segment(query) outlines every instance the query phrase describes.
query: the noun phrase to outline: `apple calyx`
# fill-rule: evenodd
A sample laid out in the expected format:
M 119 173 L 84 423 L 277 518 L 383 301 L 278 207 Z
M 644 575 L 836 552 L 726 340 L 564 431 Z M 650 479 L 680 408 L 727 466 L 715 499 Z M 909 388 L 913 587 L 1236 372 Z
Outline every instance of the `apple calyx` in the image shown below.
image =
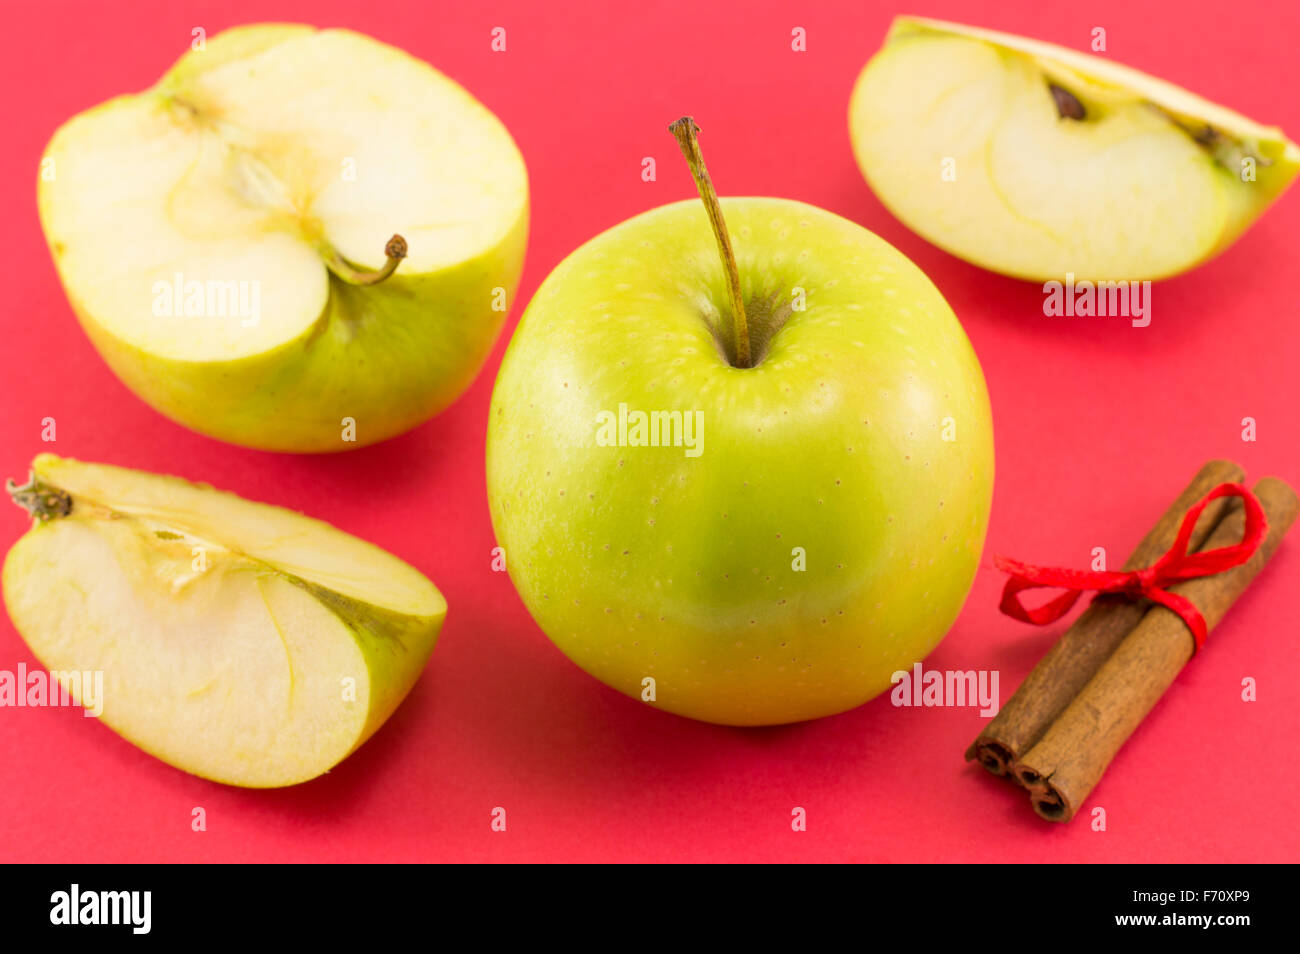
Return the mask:
M 733 315 L 734 347 L 734 366 L 741 368 L 753 367 L 748 327 L 736 260 L 717 194 L 706 169 L 698 141 L 699 127 L 691 117 L 684 116 L 669 125 L 669 131 L 674 135 L 689 166 L 715 235 L 727 280 Z
M 21 486 L 11 479 L 6 482 L 6 489 L 11 498 L 12 502 L 26 510 L 33 518 L 43 522 L 54 518 L 67 516 L 72 512 L 73 502 L 71 496 L 65 491 L 45 483 L 36 477 L 34 472 L 29 472 L 28 482 Z
M 324 247 L 322 252 L 326 265 L 333 274 L 341 280 L 349 284 L 361 286 L 371 286 L 379 284 L 391 276 L 408 253 L 408 247 L 405 239 L 399 234 L 394 234 L 388 241 L 385 247 L 386 262 L 379 270 L 359 268 L 348 262 L 331 247 Z

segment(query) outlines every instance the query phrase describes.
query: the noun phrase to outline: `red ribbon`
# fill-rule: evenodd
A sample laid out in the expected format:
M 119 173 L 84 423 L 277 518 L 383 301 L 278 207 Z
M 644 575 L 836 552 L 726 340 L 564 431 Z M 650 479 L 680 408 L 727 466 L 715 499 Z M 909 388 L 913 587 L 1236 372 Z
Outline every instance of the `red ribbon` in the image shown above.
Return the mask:
M 997 568 L 1012 575 L 1006 583 L 1000 606 L 1002 612 L 1018 620 L 1039 625 L 1051 623 L 1065 614 L 1085 591 L 1120 594 L 1132 599 L 1147 598 L 1166 607 L 1180 616 L 1194 635 L 1197 652 L 1207 637 L 1207 623 L 1191 601 L 1166 589 L 1167 584 L 1222 572 L 1244 563 L 1254 554 L 1267 533 L 1267 520 L 1258 499 L 1242 484 L 1224 483 L 1215 488 L 1185 514 L 1176 539 L 1171 548 L 1150 567 L 1133 571 L 1110 572 L 1041 567 L 1000 556 L 994 558 Z M 1226 496 L 1240 497 L 1245 507 L 1245 526 L 1242 541 L 1234 545 L 1188 554 L 1187 547 L 1198 518 L 1211 501 Z M 1067 591 L 1038 608 L 1025 607 L 1019 596 L 1023 591 L 1037 588 L 1060 588 Z

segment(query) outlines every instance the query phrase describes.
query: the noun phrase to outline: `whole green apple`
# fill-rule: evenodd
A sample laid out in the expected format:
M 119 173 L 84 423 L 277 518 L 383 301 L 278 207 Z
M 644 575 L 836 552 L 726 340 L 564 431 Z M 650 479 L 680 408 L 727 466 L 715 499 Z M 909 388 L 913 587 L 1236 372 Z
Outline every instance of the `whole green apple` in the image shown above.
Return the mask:
M 948 252 L 989 270 L 1037 281 L 1064 280 L 1068 273 L 1089 281 L 1152 280 L 1190 269 L 1230 246 L 1292 182 L 1300 170 L 1300 149 L 1282 133 L 1171 84 L 1108 59 L 1017 36 L 924 18 L 900 17 L 855 84 L 849 108 L 850 134 L 858 164 L 881 201 L 905 224 Z
M 41 219 L 62 283 L 85 331 L 116 374 L 145 401 L 181 424 L 225 441 L 277 451 L 337 451 L 396 436 L 446 407 L 471 383 L 499 332 L 520 274 L 528 228 L 528 188 L 523 159 L 502 123 L 455 82 L 408 54 L 354 32 L 271 24 L 235 28 L 194 47 L 151 90 L 116 98 L 69 120 L 54 136 L 42 161 L 38 197 Z
M 628 695 L 685 716 L 736 725 L 785 723 L 841 712 L 872 698 L 940 642 L 963 604 L 979 559 L 989 514 L 994 465 L 990 407 L 978 360 L 953 312 L 923 273 L 887 243 L 852 222 L 806 204 L 769 197 L 716 200 L 699 156 L 692 123 L 674 123 L 706 203 L 679 202 L 639 215 L 586 243 L 554 270 L 532 300 L 506 353 L 492 399 L 487 445 L 487 481 L 493 524 L 512 579 L 539 626 L 581 668 Z

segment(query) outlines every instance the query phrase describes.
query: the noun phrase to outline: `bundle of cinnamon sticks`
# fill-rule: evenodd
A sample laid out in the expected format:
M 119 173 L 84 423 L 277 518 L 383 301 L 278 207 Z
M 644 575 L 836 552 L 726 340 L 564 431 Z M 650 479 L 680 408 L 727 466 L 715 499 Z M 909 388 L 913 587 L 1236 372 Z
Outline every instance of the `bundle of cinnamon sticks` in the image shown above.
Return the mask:
M 1064 822 L 1074 817 L 1112 759 L 1195 653 L 1195 639 L 1181 617 L 1163 606 L 1111 596 L 1099 596 L 1073 623 L 966 751 L 967 761 L 976 759 L 994 774 L 1009 777 L 1028 790 L 1034 810 L 1045 820 Z M 1250 560 L 1226 571 L 1176 584 L 1169 589 L 1193 601 L 1211 631 L 1271 557 L 1296 518 L 1300 505 L 1294 490 L 1278 478 L 1265 477 L 1252 488 L 1265 513 L 1269 530 Z M 1125 571 L 1148 567 L 1171 547 L 1185 513 L 1217 485 L 1242 481 L 1244 470 L 1230 461 L 1207 462 L 1127 559 Z M 1201 552 L 1241 542 L 1246 518 L 1240 499 L 1226 497 L 1213 500 L 1197 522 L 1188 549 Z

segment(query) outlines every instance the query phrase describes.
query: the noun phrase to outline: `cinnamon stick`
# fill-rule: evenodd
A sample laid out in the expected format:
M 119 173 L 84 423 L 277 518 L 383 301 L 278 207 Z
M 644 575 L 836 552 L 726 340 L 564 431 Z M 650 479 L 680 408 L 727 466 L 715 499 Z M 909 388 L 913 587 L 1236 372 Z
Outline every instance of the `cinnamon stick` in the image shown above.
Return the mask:
M 996 776 L 1008 774 L 1010 766 L 1034 745 L 1146 613 L 1147 603 L 1099 597 L 1076 619 L 964 753 L 967 761 L 976 759 Z M 1213 460 L 1206 463 L 1134 550 L 1122 568 L 1128 572 L 1154 563 L 1173 543 L 1185 512 L 1220 483 L 1241 481 L 1245 472 L 1232 461 Z M 1197 550 L 1220 519 L 1232 498 L 1214 500 L 1201 516 L 1188 547 Z
M 1180 617 L 1161 605 L 1153 605 L 1056 721 L 1012 769 L 1017 779 L 1028 788 L 1035 811 L 1046 820 L 1066 822 L 1077 812 L 1116 753 L 1157 702 L 1195 652 L 1194 638 Z M 1169 589 L 1191 600 L 1203 615 L 1211 631 L 1271 557 L 1296 518 L 1300 503 L 1293 489 L 1280 479 L 1265 477 L 1252 488 L 1264 510 L 1268 524 L 1267 535 L 1249 561 L 1230 570 L 1178 584 Z M 1211 549 L 1240 543 L 1244 531 L 1245 509 L 1237 502 L 1201 548 Z

